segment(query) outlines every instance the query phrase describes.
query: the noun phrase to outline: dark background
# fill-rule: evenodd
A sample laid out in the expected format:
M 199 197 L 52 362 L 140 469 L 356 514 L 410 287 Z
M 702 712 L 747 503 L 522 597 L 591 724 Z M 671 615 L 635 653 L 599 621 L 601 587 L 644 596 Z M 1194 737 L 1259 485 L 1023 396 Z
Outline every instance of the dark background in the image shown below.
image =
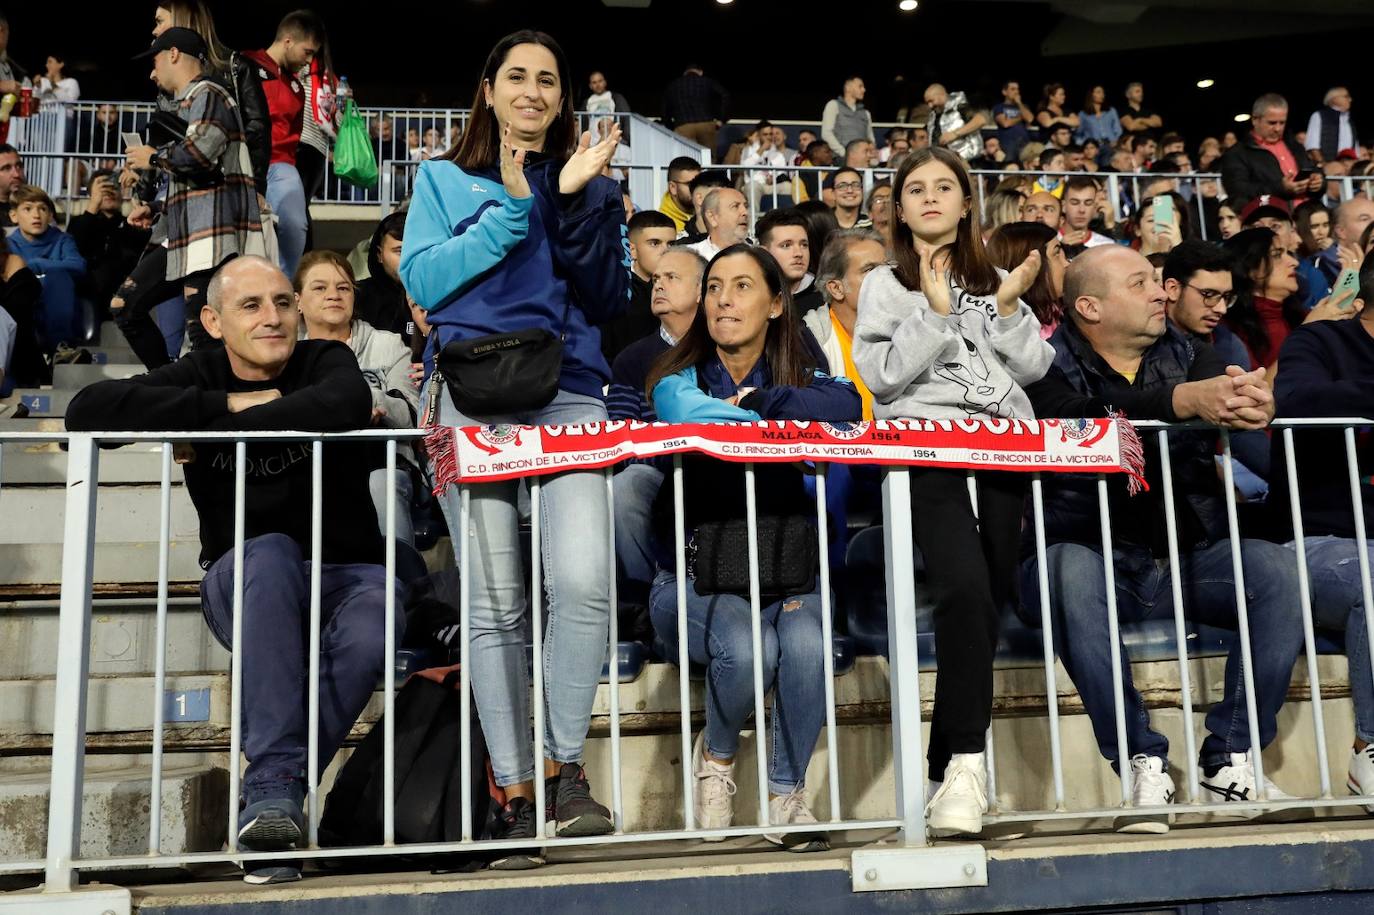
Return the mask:
M 326 20 L 337 69 L 349 78 L 361 105 L 464 107 L 469 105 L 484 57 L 496 38 L 520 27 L 542 28 L 556 36 L 569 54 L 577 93 L 583 94 L 588 71 L 601 68 L 638 113 L 658 115 L 662 86 L 696 60 L 732 92 L 731 117 L 819 120 L 821 109 L 850 70 L 864 75 L 874 120 L 892 120 L 901 104 L 919 104 L 924 87 L 934 78 L 986 105 L 997 100 L 1003 77 L 1019 78 L 1025 102 L 1034 108 L 1044 81 L 1064 81 L 1074 111 L 1093 82 L 1106 84 L 1109 102 L 1120 107 L 1124 84 L 1138 78 L 1146 84 L 1147 104 L 1163 112 L 1167 128 L 1183 128 L 1192 147 L 1204 133 L 1220 135 L 1261 91 L 1280 91 L 1290 98 L 1294 121 L 1304 122 L 1330 84 L 1350 85 L 1366 142 L 1374 130 L 1374 114 L 1360 118 L 1374 39 L 1374 0 L 1350 17 L 1350 6 L 1331 0 L 1285 4 L 1286 9 L 1154 9 L 1127 27 L 1099 27 L 1057 12 L 1049 3 L 924 0 L 916 13 L 900 13 L 894 0 L 814 4 L 781 0 L 737 0 L 727 7 L 710 0 L 655 0 L 649 9 L 608 8 L 598 0 L 566 0 L 556 3 L 504 0 L 443 0 L 425 3 L 315 4 Z M 148 99 L 152 95 L 145 64 L 128 59 L 149 42 L 154 3 L 9 5 L 11 55 L 38 72 L 47 54 L 60 48 L 86 99 Z M 298 3 L 211 1 L 222 41 L 240 50 L 269 44 L 278 18 Z M 1221 40 L 1242 31 L 1275 33 L 1267 37 Z M 1199 91 L 1194 83 L 1205 76 L 1217 81 L 1213 88 Z M 1327 16 L 1330 1 L 1342 6 L 1343 20 Z M 1099 50 L 1160 41 L 1166 46 Z M 1063 40 L 1064 28 L 1074 28 L 1076 40 Z M 1086 53 L 1054 53 L 1066 46 Z

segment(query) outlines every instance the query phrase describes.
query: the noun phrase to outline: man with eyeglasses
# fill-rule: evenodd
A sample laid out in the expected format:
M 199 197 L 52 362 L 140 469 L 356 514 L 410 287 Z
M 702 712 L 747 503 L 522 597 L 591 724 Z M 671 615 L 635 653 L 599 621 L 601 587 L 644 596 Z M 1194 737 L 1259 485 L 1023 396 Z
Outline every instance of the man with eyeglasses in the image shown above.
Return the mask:
M 861 210 L 864 197 L 862 175 L 855 168 L 845 167 L 836 171 L 827 181 L 827 187 L 833 189 L 835 197 L 834 212 L 840 229 L 859 228 L 872 228 L 872 220 Z
M 1233 288 L 1232 258 L 1229 252 L 1217 245 L 1199 240 L 1186 240 L 1170 251 L 1163 268 L 1162 283 L 1168 302 L 1168 320 L 1192 339 L 1211 345 L 1226 364 L 1248 365 L 1250 358 L 1243 344 L 1222 320 L 1237 298 Z M 1237 488 L 1246 502 L 1260 501 L 1267 495 L 1270 470 L 1269 440 L 1265 432 L 1237 430 L 1231 436 L 1233 455 L 1236 460 L 1235 477 Z

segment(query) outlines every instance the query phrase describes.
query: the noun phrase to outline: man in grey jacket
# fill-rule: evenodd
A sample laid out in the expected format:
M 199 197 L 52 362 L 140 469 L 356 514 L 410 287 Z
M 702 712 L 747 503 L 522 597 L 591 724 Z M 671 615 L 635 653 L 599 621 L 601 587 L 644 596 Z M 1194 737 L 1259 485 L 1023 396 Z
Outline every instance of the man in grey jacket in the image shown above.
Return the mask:
M 850 142 L 857 139 L 875 140 L 871 115 L 864 107 L 862 103 L 866 91 L 863 79 L 855 74 L 844 81 L 842 95 L 829 101 L 823 110 L 821 131 L 823 139 L 835 150 L 845 149 Z

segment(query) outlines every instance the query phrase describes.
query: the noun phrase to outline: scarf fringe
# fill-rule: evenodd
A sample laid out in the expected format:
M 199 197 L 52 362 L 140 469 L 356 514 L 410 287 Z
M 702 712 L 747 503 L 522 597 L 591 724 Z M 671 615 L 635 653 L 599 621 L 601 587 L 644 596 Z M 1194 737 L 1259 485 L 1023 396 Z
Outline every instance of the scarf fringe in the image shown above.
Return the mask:
M 425 435 L 425 446 L 434 467 L 435 480 L 433 491 L 434 496 L 441 496 L 448 487 L 459 485 L 459 469 L 455 437 L 457 430 L 451 427 L 433 425 Z
M 1127 487 L 1130 497 L 1150 490 L 1145 477 L 1145 460 L 1143 444 L 1138 432 L 1121 411 L 1116 411 L 1109 414 L 1118 426 L 1123 468 L 1129 477 Z

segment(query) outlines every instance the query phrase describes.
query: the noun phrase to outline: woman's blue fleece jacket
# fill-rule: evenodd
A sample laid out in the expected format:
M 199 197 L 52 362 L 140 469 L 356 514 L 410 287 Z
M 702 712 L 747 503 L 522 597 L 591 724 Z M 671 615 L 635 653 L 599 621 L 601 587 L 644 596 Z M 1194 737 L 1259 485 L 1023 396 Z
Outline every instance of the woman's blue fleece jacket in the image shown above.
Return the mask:
M 610 370 L 600 350 L 599 325 L 623 312 L 629 301 L 631 263 L 620 188 L 612 179 L 598 176 L 576 195 L 560 194 L 557 183 L 562 160 L 530 153 L 525 170 L 532 196 L 515 199 L 506 193 L 497 167 L 467 172 L 448 160 L 427 160 L 420 165 L 405 228 L 400 271 L 405 290 L 426 312 L 433 328 L 426 360 L 451 342 L 535 327 L 565 335 L 560 390 L 601 398 Z

